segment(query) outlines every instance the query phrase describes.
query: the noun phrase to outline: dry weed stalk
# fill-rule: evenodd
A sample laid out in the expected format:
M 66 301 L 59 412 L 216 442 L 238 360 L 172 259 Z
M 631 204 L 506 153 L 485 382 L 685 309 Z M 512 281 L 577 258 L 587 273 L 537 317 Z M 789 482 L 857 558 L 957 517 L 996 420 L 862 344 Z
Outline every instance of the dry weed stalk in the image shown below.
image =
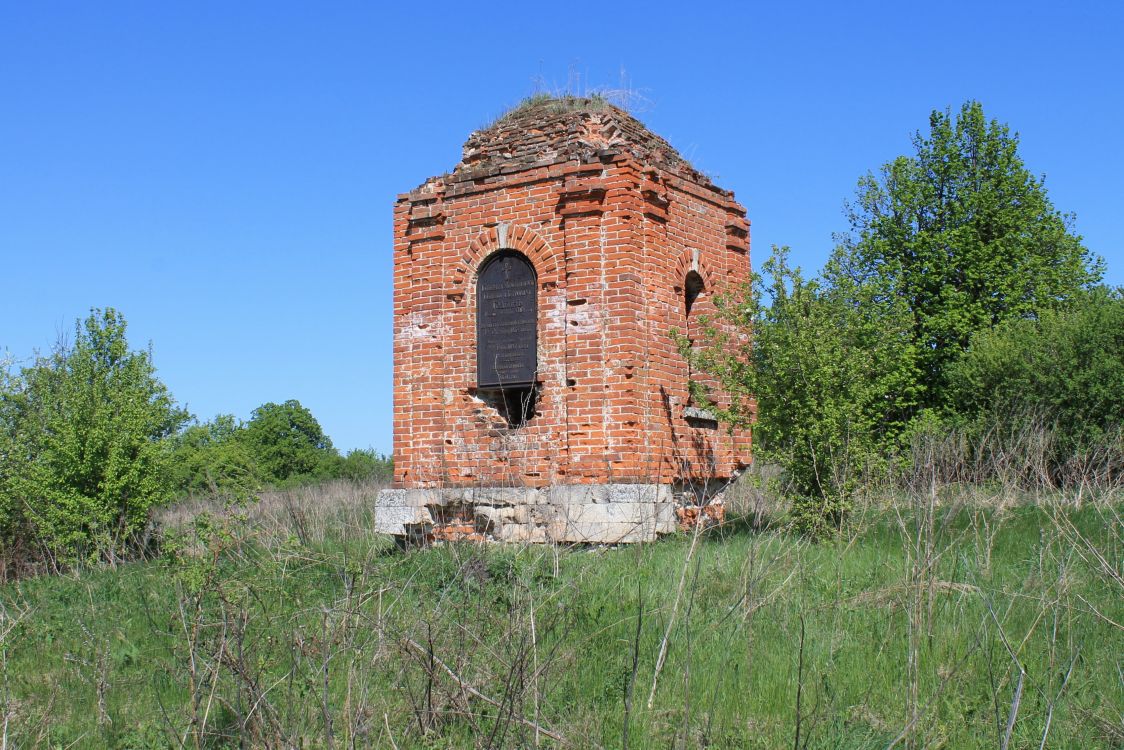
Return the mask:
M 13 633 L 23 620 L 29 616 L 31 608 L 17 600 L 9 602 L 0 597 L 0 750 L 8 750 L 10 739 L 9 731 L 15 714 L 15 701 L 12 695 L 9 679 L 8 652 Z

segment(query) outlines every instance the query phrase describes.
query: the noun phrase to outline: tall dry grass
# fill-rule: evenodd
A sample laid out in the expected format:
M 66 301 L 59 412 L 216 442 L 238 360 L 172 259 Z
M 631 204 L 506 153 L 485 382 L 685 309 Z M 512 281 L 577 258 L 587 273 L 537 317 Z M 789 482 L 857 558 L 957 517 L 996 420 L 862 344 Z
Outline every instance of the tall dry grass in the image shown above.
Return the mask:
M 273 540 L 294 536 L 304 543 L 323 543 L 327 538 L 352 537 L 358 534 L 369 534 L 373 524 L 374 503 L 379 491 L 389 486 L 386 482 L 354 482 L 346 480 L 335 480 L 317 484 L 286 489 L 267 490 L 244 498 L 225 496 L 189 496 L 154 513 L 154 524 L 161 530 L 188 528 L 202 513 L 220 517 L 234 507 L 238 509 L 244 523 L 266 539 Z

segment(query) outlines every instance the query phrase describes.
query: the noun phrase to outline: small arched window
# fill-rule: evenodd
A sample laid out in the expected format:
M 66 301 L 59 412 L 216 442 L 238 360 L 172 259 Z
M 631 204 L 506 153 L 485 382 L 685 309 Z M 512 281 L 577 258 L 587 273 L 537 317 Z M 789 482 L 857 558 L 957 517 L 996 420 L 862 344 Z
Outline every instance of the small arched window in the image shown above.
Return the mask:
M 693 270 L 686 275 L 683 288 L 684 296 L 684 310 L 688 343 L 693 349 L 698 333 L 698 317 L 695 313 L 696 304 L 705 292 L 705 285 L 702 277 L 697 271 Z M 697 406 L 690 392 L 690 383 L 697 377 L 692 369 L 690 359 L 687 363 L 688 395 L 688 401 L 684 413 L 687 423 L 694 427 L 716 428 L 717 423 L 710 412 Z M 710 385 L 708 379 L 704 377 L 701 382 Z
M 689 324 L 691 317 L 692 309 L 697 299 L 704 289 L 704 283 L 700 274 L 696 271 L 692 270 L 687 274 L 684 285 L 685 314 Z

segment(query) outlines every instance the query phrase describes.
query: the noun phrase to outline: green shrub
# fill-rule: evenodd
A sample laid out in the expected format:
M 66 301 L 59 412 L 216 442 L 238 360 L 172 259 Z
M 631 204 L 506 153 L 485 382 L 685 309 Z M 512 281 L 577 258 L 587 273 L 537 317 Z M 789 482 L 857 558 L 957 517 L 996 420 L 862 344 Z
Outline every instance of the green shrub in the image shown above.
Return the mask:
M 191 425 L 175 436 L 172 441 L 174 457 L 172 471 L 174 488 L 181 494 L 221 494 L 257 488 L 262 482 L 256 457 L 244 441 L 239 439 L 243 428 L 233 416 L 220 414 L 208 423 Z
M 332 472 L 335 478 L 344 479 L 357 483 L 377 481 L 382 482 L 390 481 L 393 471 L 392 457 L 379 454 L 372 449 L 356 449 L 349 452 L 345 457 L 341 457 Z
M 231 415 L 219 415 L 212 421 L 187 427 L 172 439 L 174 459 L 173 476 L 175 489 L 181 494 L 240 495 L 268 486 L 281 488 L 305 485 L 327 480 L 342 479 L 354 482 L 389 481 L 392 474 L 392 458 L 377 453 L 372 449 L 350 451 L 345 457 L 340 455 L 309 410 L 294 399 L 283 404 L 267 403 L 255 410 L 249 423 L 240 423 Z
M 911 427 L 913 419 L 939 420 L 951 411 L 975 416 L 990 411 L 1043 414 L 1062 427 L 1057 458 L 1062 461 L 1109 435 L 1121 423 L 1120 338 L 1124 333 L 1117 300 L 1103 291 L 1084 297 L 1103 274 L 1103 261 L 1091 254 L 1072 230 L 1072 217 L 1055 209 L 1042 182 L 1027 169 L 1018 153 L 1018 138 L 1006 125 L 986 118 L 979 102 L 966 102 L 958 113 L 933 111 L 927 134 L 915 134 L 912 154 L 899 157 L 859 180 L 855 201 L 849 207 L 850 233 L 842 236 L 821 276 L 807 281 L 780 250 L 761 267 L 772 280 L 767 287 L 756 277 L 748 293 L 720 304 L 715 324 L 694 347 L 680 337 L 681 349 L 697 370 L 711 374 L 732 404 L 712 404 L 721 419 L 736 426 L 754 424 L 755 455 L 783 466 L 798 525 L 811 529 L 838 523 L 852 491 L 872 472 L 907 454 L 910 432 L 932 430 L 928 422 Z M 1069 300 L 1079 300 L 1069 313 L 1054 309 Z
M 1073 217 L 1054 208 L 1043 182 L 1027 168 L 1018 152 L 1019 139 L 1004 123 L 987 119 L 979 102 L 969 101 L 957 113 L 932 111 L 927 133 L 913 136 L 913 152 L 884 164 L 877 175 L 870 173 L 860 179 L 854 200 L 849 206 L 850 234 L 843 236 L 834 256 L 839 267 L 858 281 L 876 277 L 894 282 L 895 292 L 907 301 L 913 318 L 912 335 L 917 348 L 923 404 L 934 407 L 945 405 L 947 368 L 968 348 L 972 334 L 1003 322 L 1030 316 L 1078 293 L 1101 279 L 1104 263 L 1087 250 L 1072 229 Z
M 1010 430 L 1026 419 L 1036 419 L 1049 427 L 1054 438 L 1050 457 L 1055 469 L 1071 457 L 1117 438 L 1124 417 L 1124 299 L 1119 291 L 1099 287 L 1075 297 L 1069 304 L 1042 311 L 1036 318 L 1008 321 L 974 335 L 967 353 L 949 369 L 949 401 L 953 412 L 964 421 Z
M 771 280 L 767 286 L 761 276 L 754 276 L 752 286 L 737 295 L 715 297 L 716 315 L 704 321 L 702 338 L 693 346 L 680 336 L 680 348 L 697 369 L 712 374 L 726 397 L 712 400 L 709 406 L 728 424 L 754 427 L 755 457 L 782 466 L 797 526 L 816 534 L 838 524 L 847 508 L 848 497 L 867 470 L 885 458 L 909 420 L 917 393 L 916 359 L 911 342 L 908 310 L 876 280 L 861 286 L 841 277 L 833 284 L 804 279 L 799 269 L 788 266 L 786 248 L 774 248 L 774 254 L 761 267 Z M 705 401 L 709 394 L 695 393 Z
M 188 418 L 156 376 L 149 352 L 128 350 L 125 319 L 113 309 L 95 310 L 76 329 L 73 345 L 59 344 L 49 356 L 41 357 L 14 376 L 6 377 L 0 395 L 0 534 L 8 538 L 29 535 L 42 549 L 63 563 L 81 558 L 112 557 L 128 554 L 149 517 L 149 509 L 170 499 L 169 453 L 164 438 L 174 433 Z

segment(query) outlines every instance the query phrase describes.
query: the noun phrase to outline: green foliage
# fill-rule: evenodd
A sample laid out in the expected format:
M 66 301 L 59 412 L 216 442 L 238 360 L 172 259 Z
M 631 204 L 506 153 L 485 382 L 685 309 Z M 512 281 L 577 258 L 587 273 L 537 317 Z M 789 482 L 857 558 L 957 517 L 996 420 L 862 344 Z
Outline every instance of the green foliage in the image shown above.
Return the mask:
M 0 363 L 0 549 L 6 550 L 7 554 L 0 555 L 0 581 L 5 578 L 3 566 L 8 562 L 7 558 L 21 555 L 19 542 L 27 538 L 26 518 L 22 512 L 23 505 L 15 490 L 14 485 L 20 475 L 25 472 L 30 456 L 26 446 L 21 444 L 20 415 L 16 408 L 16 396 L 21 386 L 19 379 L 13 376 L 11 370 L 13 363 L 10 357 L 5 357 Z
M 189 426 L 172 439 L 174 459 L 173 484 L 180 494 L 238 496 L 268 486 L 280 487 L 306 484 L 331 479 L 345 479 L 356 483 L 389 481 L 392 474 L 392 459 L 369 449 L 351 450 L 345 457 L 339 454 L 309 411 L 293 399 L 280 405 L 268 403 L 256 409 L 249 423 L 240 423 L 232 415 L 219 415 L 211 422 Z
M 865 470 L 885 456 L 908 421 L 916 398 L 916 371 L 908 311 L 880 278 L 859 286 L 841 275 L 832 286 L 804 278 L 799 269 L 788 266 L 787 248 L 776 248 L 762 267 L 770 282 L 755 274 L 750 288 L 734 296 L 717 296 L 713 320 L 705 320 L 702 340 L 692 349 L 683 338 L 679 346 L 695 367 L 712 374 L 729 400 L 715 398 L 710 405 L 726 423 L 747 426 L 754 423 L 755 451 L 759 458 L 779 463 L 784 469 L 799 526 L 817 533 L 826 525 L 838 525 L 846 506 L 846 498 Z
M 340 458 L 332 473 L 335 478 L 344 479 L 357 483 L 370 482 L 387 482 L 391 480 L 393 472 L 393 465 L 391 456 L 378 454 L 372 449 L 356 449 L 351 451 L 345 456 Z
M 261 479 L 256 458 L 245 441 L 239 439 L 242 427 L 233 416 L 220 414 L 208 423 L 190 425 L 172 439 L 173 460 L 172 473 L 173 485 L 178 492 L 188 494 L 224 494 L 253 488 L 261 484 Z
M 966 355 L 949 369 L 949 403 L 958 415 L 987 424 L 1007 424 L 1031 416 L 1049 423 L 1058 442 L 1053 451 L 1055 462 L 1117 438 L 1124 419 L 1124 299 L 1119 291 L 1100 287 L 1078 295 L 1066 307 L 1043 310 L 1037 318 L 1008 321 L 974 335 Z
M 1050 202 L 1042 180 L 1029 173 L 1017 152 L 1018 137 L 996 120 L 988 121 L 979 102 L 967 102 L 954 119 L 949 111 L 931 113 L 929 136 L 914 135 L 914 153 L 884 164 L 879 175 L 869 174 L 859 181 L 855 203 L 850 208 L 851 234 L 836 248 L 836 271 L 861 282 L 871 279 L 890 280 L 913 314 L 913 331 L 928 406 L 944 403 L 946 368 L 966 350 L 974 333 L 1007 320 L 1028 317 L 1071 297 L 1100 278 L 1103 268 L 1071 230 L 1072 216 L 1060 214 Z
M 262 476 L 265 481 L 276 484 L 305 477 L 328 477 L 338 453 L 311 412 L 297 401 L 292 399 L 281 404 L 267 403 L 254 410 L 240 437 L 256 458 Z
M 169 454 L 163 441 L 188 419 L 156 376 L 150 353 L 128 350 L 125 319 L 113 309 L 95 310 L 76 329 L 74 345 L 59 344 L 49 356 L 41 357 L 15 376 L 6 377 L 0 395 L 0 529 L 5 536 L 28 534 L 59 560 L 70 562 L 80 557 L 117 556 L 128 552 L 137 533 L 146 525 L 150 508 L 170 499 Z
M 895 458 L 909 434 L 932 425 L 909 426 L 922 413 L 930 422 L 955 410 L 974 417 L 986 412 L 1032 411 L 1068 425 L 1058 447 L 1060 461 L 1120 421 L 1118 302 L 1093 303 L 1087 292 L 1101 276 L 1103 268 L 1071 230 L 1072 218 L 1053 208 L 1042 182 L 1027 170 L 1017 152 L 1018 138 L 996 120 L 987 120 L 979 103 L 968 102 L 957 115 L 933 111 L 928 135 L 915 134 L 913 155 L 898 158 L 860 180 L 856 201 L 850 208 L 851 233 L 841 239 L 820 279 L 807 281 L 778 253 L 763 266 L 772 283 L 766 290 L 757 278 L 745 299 L 722 307 L 701 351 L 681 347 L 699 369 L 713 374 L 734 405 L 716 410 L 729 424 L 751 424 L 753 397 L 759 409 L 756 448 L 758 456 L 781 463 L 790 482 L 798 521 L 806 528 L 837 521 L 863 471 Z

